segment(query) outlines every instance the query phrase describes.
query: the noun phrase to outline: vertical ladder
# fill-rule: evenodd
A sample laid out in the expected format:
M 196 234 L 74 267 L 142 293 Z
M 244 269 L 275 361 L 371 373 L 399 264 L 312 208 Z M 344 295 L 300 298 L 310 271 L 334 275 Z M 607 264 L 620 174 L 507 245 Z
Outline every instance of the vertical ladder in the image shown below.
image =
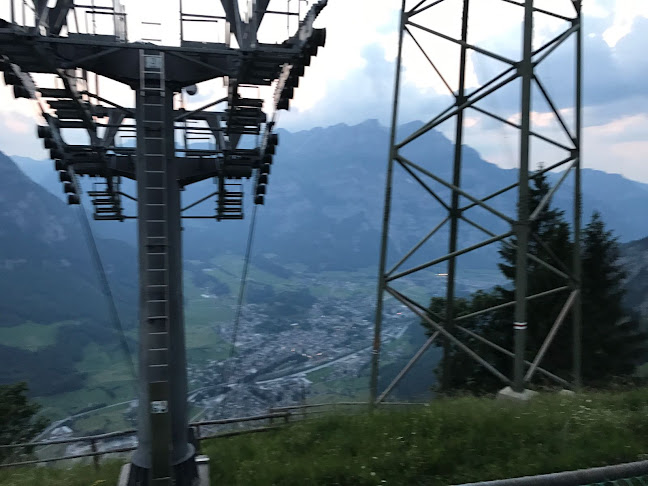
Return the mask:
M 166 136 L 173 136 L 165 133 L 165 80 L 164 53 L 159 51 L 148 51 L 141 49 L 140 54 L 140 94 L 143 113 L 138 130 L 142 130 L 145 186 L 145 197 L 144 214 L 140 214 L 141 224 L 145 224 L 146 252 L 146 295 L 145 310 L 148 327 L 148 343 L 146 351 L 148 355 L 147 378 L 151 435 L 151 486 L 171 486 L 171 419 L 169 411 L 169 298 L 169 258 L 167 204 Z
M 123 221 L 124 219 L 122 212 L 121 199 L 119 194 L 120 190 L 120 177 L 107 176 L 106 182 L 98 182 L 93 184 L 93 190 L 87 193 L 92 199 L 92 203 L 94 207 L 94 220 L 114 220 Z
M 239 183 L 225 183 L 225 174 L 221 174 L 218 183 L 219 190 L 217 196 L 216 218 L 218 221 L 227 220 L 240 220 L 244 218 L 243 209 L 243 185 Z

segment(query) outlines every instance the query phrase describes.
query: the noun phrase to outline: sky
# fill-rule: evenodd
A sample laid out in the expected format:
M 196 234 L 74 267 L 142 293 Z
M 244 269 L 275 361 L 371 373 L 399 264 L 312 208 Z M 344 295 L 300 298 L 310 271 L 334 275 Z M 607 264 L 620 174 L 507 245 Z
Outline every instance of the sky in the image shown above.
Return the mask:
M 648 57 L 644 54 L 648 43 L 648 2 L 644 0 L 584 0 L 584 120 L 583 166 L 621 174 L 629 178 L 648 183 Z M 384 126 L 389 126 L 392 105 L 400 0 L 330 0 L 315 26 L 327 28 L 327 44 L 314 59 L 298 89 L 290 111 L 279 113 L 279 126 L 295 131 L 344 123 L 351 125 L 377 118 Z M 410 39 L 406 37 L 403 54 L 403 80 L 398 121 L 429 120 L 449 103 L 448 91 Z M 472 1 L 469 24 L 469 42 L 514 59 L 520 57 L 522 9 L 498 0 Z M 38 116 L 34 103 L 15 99 L 0 80 L 0 149 L 9 154 L 43 159 L 47 156 L 34 134 Z M 176 10 L 179 0 L 122 0 L 129 15 L 129 39 L 160 38 L 166 43 L 177 43 L 179 32 Z M 484 158 L 503 167 L 516 166 L 518 134 L 471 111 L 466 120 L 466 143 L 477 149 Z M 543 83 L 555 99 L 568 125 L 573 125 L 573 43 L 569 43 L 554 52 L 538 70 Z M 458 49 L 445 41 L 438 41 L 418 29 L 411 30 L 452 87 L 457 83 Z M 461 0 L 447 0 L 413 19 L 418 23 L 451 35 L 457 35 L 461 18 Z M 514 85 L 485 101 L 483 106 L 512 121 L 519 117 L 519 91 Z M 470 59 L 467 76 L 468 88 L 477 88 L 503 65 L 474 53 Z M 544 134 L 556 134 L 558 126 L 547 105 L 534 95 L 533 118 L 534 128 Z M 265 42 L 281 41 L 296 24 L 286 25 L 285 18 L 269 17 L 259 34 Z M 185 31 L 193 39 L 223 41 L 225 28 L 219 24 L 185 24 Z M 535 46 L 565 29 L 565 23 L 537 14 L 534 38 Z M 187 99 L 188 107 L 196 107 L 225 93 L 221 81 L 199 85 L 199 95 Z M 185 12 L 222 14 L 218 1 L 184 0 Z M 102 92 L 123 103 L 132 103 L 131 93 L 116 84 L 101 80 Z M 570 0 L 536 0 L 536 5 L 565 15 L 573 12 Z M 554 157 L 550 149 L 539 144 L 531 147 L 537 162 Z M 286 9 L 287 0 L 271 0 L 270 9 Z M 0 0 L 0 17 L 7 18 L 9 0 Z M 454 125 L 448 123 L 439 128 L 449 136 Z M 162 24 L 143 26 L 143 20 Z M 290 0 L 291 8 L 295 10 L 298 0 Z M 240 0 L 243 12 L 248 1 Z M 107 26 L 97 22 L 98 30 Z M 259 95 L 268 96 L 270 91 L 266 90 Z

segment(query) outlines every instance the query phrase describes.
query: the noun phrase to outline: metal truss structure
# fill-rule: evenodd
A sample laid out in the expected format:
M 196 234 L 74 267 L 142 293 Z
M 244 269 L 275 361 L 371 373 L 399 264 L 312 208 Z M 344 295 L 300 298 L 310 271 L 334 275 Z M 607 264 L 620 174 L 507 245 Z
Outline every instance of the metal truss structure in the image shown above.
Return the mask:
M 498 18 L 497 9 L 503 6 L 517 11 L 521 21 L 522 47 L 519 59 L 471 41 L 469 23 L 471 10 L 483 3 L 467 0 L 454 1 L 461 27 L 452 33 L 428 25 L 425 19 L 436 19 L 435 12 L 451 2 L 444 0 L 403 1 L 402 5 L 386 188 L 376 317 L 372 360 L 371 393 L 372 404 L 383 400 L 437 338 L 443 339 L 444 354 L 441 387 L 446 386 L 451 365 L 451 349 L 461 350 L 473 358 L 476 366 L 483 366 L 520 394 L 539 372 L 563 387 L 580 387 L 581 335 L 580 287 L 581 275 L 580 239 L 581 213 L 581 63 L 582 41 L 580 0 L 555 0 L 540 8 L 541 0 L 490 0 L 490 18 Z M 461 186 L 468 117 L 477 115 L 513 131 L 519 144 L 517 182 L 485 195 L 472 193 Z M 495 243 L 507 245 L 516 253 L 514 301 L 493 308 L 458 317 L 456 306 L 457 258 Z M 380 395 L 378 389 L 379 359 L 385 293 L 396 299 L 429 325 L 434 332 L 407 365 Z M 396 180 L 395 169 L 415 182 L 429 195 L 431 205 L 440 205 L 447 216 L 407 252 L 393 259 L 399 262 L 388 269 L 388 243 L 392 235 L 390 225 L 395 201 L 392 193 Z M 404 42 L 410 42 L 411 47 L 438 76 L 439 85 L 447 87 L 450 94 L 448 106 L 421 127 L 397 139 L 398 105 L 409 100 L 402 98 L 403 79 L 401 72 L 407 60 L 404 51 Z M 529 230 L 557 190 L 569 175 L 573 175 L 573 262 L 565 268 L 542 241 L 537 241 L 546 251 L 546 258 L 529 253 L 529 240 L 538 238 Z M 406 153 L 411 145 L 444 123 L 453 123 L 454 148 L 450 180 Z M 433 315 L 426 302 L 420 302 L 394 286 L 405 277 L 413 276 L 431 267 L 447 263 L 446 307 L 444 316 Z M 558 293 L 565 294 L 564 305 L 533 360 L 525 359 L 527 326 L 527 301 Z M 515 349 L 505 349 L 461 325 L 463 320 L 506 307 L 515 307 L 515 320 L 510 325 Z M 573 375 L 569 380 L 554 375 L 541 366 L 543 358 L 570 311 L 573 325 Z M 573 72 L 560 72 L 561 83 L 573 88 L 572 104 L 560 107 L 547 89 L 539 71 L 557 49 L 572 49 L 566 43 L 573 40 Z M 405 263 L 447 223 L 449 239 L 447 254 L 403 270 Z M 564 283 L 557 288 L 535 295 L 528 294 L 528 264 L 530 260 L 563 279 Z M 537 207 L 529 207 L 530 181 L 557 167 L 565 171 Z M 466 338 L 476 340 L 512 358 L 512 379 L 509 370 L 498 369 L 465 344 Z M 485 103 L 515 84 L 515 108 L 507 115 L 485 107 Z M 478 86 L 469 90 L 468 79 L 478 57 L 498 66 L 497 73 L 479 81 Z M 558 154 L 554 162 L 547 161 L 537 170 L 532 170 L 531 144 L 545 143 Z M 548 136 L 536 126 L 532 104 L 543 103 L 558 129 Z M 517 191 L 517 214 L 511 217 L 495 207 L 492 200 L 513 189 Z M 539 20 L 559 22 L 560 34 L 545 40 L 534 38 L 534 26 Z M 508 229 L 500 233 L 490 230 L 470 215 L 476 209 L 496 217 Z M 437 61 L 450 52 L 458 53 L 458 72 L 446 78 Z M 460 224 L 462 229 L 476 229 L 483 237 L 482 241 L 460 247 Z M 438 49 L 432 50 L 424 48 L 423 38 L 435 40 Z M 574 116 L 571 126 L 565 116 L 568 111 Z M 435 162 L 435 154 L 426 153 L 427 158 Z
M 181 217 L 180 192 L 187 185 L 213 177 L 218 188 L 212 195 L 195 202 L 189 208 L 215 197 L 217 210 L 210 217 L 218 220 L 243 219 L 243 192 L 240 180 L 254 178 L 254 203 L 263 205 L 278 137 L 273 132 L 277 110 L 286 110 L 312 56 L 325 44 L 326 31 L 312 26 L 327 0 L 316 0 L 302 16 L 299 10 L 268 11 L 269 0 L 252 0 L 244 16 L 237 0 L 221 0 L 223 15 L 206 15 L 179 10 L 180 45 L 160 45 L 157 38 L 129 43 L 125 10 L 118 0 L 79 2 L 71 0 L 11 0 L 9 18 L 0 20 L 0 65 L 6 85 L 12 85 L 15 97 L 36 100 L 46 123 L 38 127 L 38 134 L 49 151 L 70 204 L 81 204 L 80 176 L 100 179 L 90 192 L 96 220 L 119 220 L 138 217 L 140 265 L 139 444 L 130 469 L 129 485 L 191 485 L 196 477 L 195 451 L 189 440 L 182 286 Z M 178 93 L 196 94 L 196 84 L 221 77 L 227 87 L 227 96 L 190 111 L 175 103 Z M 294 32 L 280 43 L 262 43 L 257 38 L 263 19 L 271 14 L 296 19 Z M 135 91 L 135 106 L 124 106 L 99 94 L 98 76 L 118 82 Z M 224 42 L 202 42 L 185 40 L 193 22 L 208 22 L 215 27 L 222 24 Z M 249 87 L 275 86 L 275 96 L 266 115 L 263 98 L 242 95 Z M 37 86 L 31 73 L 54 75 L 54 86 Z M 137 202 L 137 216 L 125 215 L 121 198 L 128 197 Z M 136 181 L 137 195 L 128 195 L 121 190 L 123 178 Z M 109 32 L 97 32 L 96 17 L 108 18 Z M 71 139 L 79 140 L 70 132 L 82 133 L 89 142 L 82 144 L 67 143 Z M 92 27 L 82 28 L 83 17 L 92 19 Z M 130 135 L 137 143 L 117 143 Z M 242 139 L 251 135 L 254 142 L 243 145 Z

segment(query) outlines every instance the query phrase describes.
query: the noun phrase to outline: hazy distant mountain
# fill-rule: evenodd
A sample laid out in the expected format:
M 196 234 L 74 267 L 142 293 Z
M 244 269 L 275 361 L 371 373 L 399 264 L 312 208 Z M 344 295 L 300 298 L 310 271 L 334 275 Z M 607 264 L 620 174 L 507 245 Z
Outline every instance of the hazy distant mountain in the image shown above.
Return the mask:
M 23 174 L 11 160 L 0 152 L 0 266 L 2 291 L 0 326 L 9 326 L 31 320 L 38 322 L 50 322 L 77 318 L 92 319 L 104 318 L 103 299 L 95 271 L 78 219 L 77 208 L 70 207 L 48 193 Z M 99 239 L 97 241 L 107 269 L 116 288 L 117 296 L 132 308 L 136 300 L 131 294 L 136 265 L 134 249 L 120 241 Z M 32 305 L 35 300 L 39 305 Z
M 266 206 L 259 209 L 257 248 L 259 252 L 274 253 L 283 261 L 296 261 L 317 269 L 342 269 L 376 265 L 381 231 L 387 152 L 388 130 L 372 120 L 356 126 L 339 125 L 294 133 L 280 131 L 280 144 L 271 176 Z M 648 229 L 636 223 L 648 201 L 648 185 L 587 168 L 583 173 L 584 193 L 583 197 L 584 225 L 594 210 L 601 212 L 607 225 L 624 241 L 644 237 Z M 446 216 L 444 210 L 409 177 L 397 168 L 391 238 L 392 254 L 402 254 Z M 516 181 L 516 171 L 503 169 L 482 159 L 475 150 L 465 146 L 463 164 L 462 185 L 468 192 L 483 196 Z M 415 143 L 405 153 L 414 161 L 424 161 L 442 177 L 450 178 L 453 147 L 450 141 L 438 132 L 432 132 Z M 215 225 L 210 222 L 202 227 L 213 251 L 236 240 L 242 248 L 244 224 Z M 505 231 L 508 227 L 495 217 L 481 209 L 472 209 L 466 215 L 494 231 Z M 423 256 L 432 258 L 446 251 L 448 235 L 447 225 L 423 249 Z M 494 266 L 496 255 L 494 246 L 489 250 L 463 258 L 466 267 Z M 489 203 L 502 212 L 512 217 L 516 207 L 515 191 L 493 198 Z M 572 212 L 571 181 L 569 177 L 565 184 L 554 196 L 554 204 L 566 210 L 568 218 Z M 481 241 L 485 234 L 469 226 L 461 225 L 460 247 Z M 450 192 L 431 182 L 430 186 L 446 197 Z M 418 124 L 414 123 L 400 131 L 409 131 Z M 549 178 L 556 180 L 560 175 L 551 173 Z
M 18 162 L 29 178 L 8 158 L 0 153 L 0 296 L 0 326 L 19 326 L 28 321 L 57 325 L 55 344 L 35 351 L 0 345 L 0 383 L 28 377 L 37 363 L 57 361 L 59 368 L 39 374 L 38 393 L 55 393 L 81 383 L 64 383 L 65 377 L 72 377 L 75 360 L 81 359 L 84 345 L 90 342 L 119 342 L 110 333 L 105 304 L 77 219 L 76 210 L 61 201 L 61 188 L 51 163 L 17 157 Z M 312 271 L 347 270 L 376 266 L 381 232 L 388 130 L 372 120 L 355 126 L 339 125 L 294 133 L 280 131 L 280 143 L 272 170 L 266 206 L 259 207 L 254 258 L 280 269 L 288 263 L 300 263 Z M 643 209 L 648 202 L 648 185 L 598 171 L 584 169 L 584 224 L 595 209 L 601 212 L 606 223 L 623 242 L 644 237 L 648 231 L 640 222 L 644 221 Z M 125 321 L 131 326 L 135 319 L 137 270 L 134 221 L 123 223 L 93 222 L 100 249 Z M 392 262 L 445 217 L 445 212 L 407 175 L 397 168 L 390 245 Z M 248 191 L 247 221 L 184 220 L 184 258 L 204 262 L 225 251 L 243 252 L 252 208 Z M 481 197 L 515 181 L 517 173 L 484 161 L 475 150 L 465 146 L 461 186 Z M 404 154 L 449 179 L 453 149 L 451 142 L 438 132 L 431 132 L 407 149 Z M 648 276 L 646 240 L 624 246 L 625 255 L 632 259 L 629 300 L 645 308 Z M 495 268 L 497 245 L 459 260 L 464 268 Z M 435 258 L 446 251 L 448 232 L 447 225 L 411 261 Z M 471 210 L 468 215 L 493 231 L 506 231 L 506 225 L 485 211 Z M 490 200 L 493 207 L 511 217 L 516 207 L 514 191 Z M 185 205 L 214 190 L 212 181 L 205 181 L 182 192 Z M 481 231 L 462 225 L 460 248 L 484 239 Z M 570 181 L 554 195 L 554 204 L 571 212 Z M 192 214 L 213 214 L 214 202 L 207 202 Z M 429 183 L 444 198 L 450 191 Z M 134 204 L 126 203 L 128 214 L 135 214 Z M 215 295 L 224 289 L 213 281 Z M 416 127 L 417 123 L 401 128 L 402 133 Z M 189 264 L 187 274 L 195 270 Z
M 624 265 L 628 273 L 627 288 L 627 294 L 626 296 L 628 305 L 640 311 L 644 316 L 648 317 L 648 238 L 631 242 L 621 246 Z
M 4 335 L 25 333 L 25 344 L 32 332 L 47 332 L 43 326 L 53 326 L 51 345 L 32 350 L 27 347 L 13 347 L 0 340 L 0 384 L 30 377 L 34 389 L 39 393 L 56 393 L 79 385 L 79 377 L 74 368 L 74 362 L 82 358 L 85 346 L 90 342 L 105 343 L 118 343 L 109 319 L 105 300 L 77 218 L 76 209 L 69 207 L 26 176 L 10 159 L 0 152 L 0 296 L 0 328 Z M 137 299 L 135 278 L 137 265 L 133 248 L 121 241 L 98 239 L 97 242 L 125 324 L 133 326 Z M 35 328 L 28 328 L 23 325 L 34 322 Z
M 275 255 L 281 263 L 303 263 L 313 270 L 336 270 L 375 266 L 377 262 L 382 219 L 389 130 L 373 119 L 355 126 L 339 125 L 292 133 L 280 129 L 280 142 L 273 166 L 265 206 L 259 208 L 256 252 Z M 596 170 L 584 169 L 583 174 L 583 207 L 585 224 L 594 210 L 600 210 L 606 223 L 623 242 L 645 237 L 648 229 L 636 223 L 648 201 L 648 185 Z M 391 237 L 392 256 L 401 255 L 445 217 L 445 211 L 424 192 L 414 180 L 397 167 Z M 185 220 L 185 255 L 202 260 L 225 250 L 243 252 L 248 224 L 239 221 Z M 465 146 L 463 164 L 462 185 L 469 193 L 484 196 L 516 181 L 516 171 L 504 169 L 483 160 L 475 150 Z M 441 133 L 432 131 L 409 146 L 404 154 L 448 180 L 451 176 L 453 145 Z M 32 178 L 56 194 L 60 194 L 60 186 L 48 163 L 37 164 L 23 159 Z M 411 260 L 415 262 L 433 258 L 447 251 L 448 229 L 447 225 Z M 125 223 L 99 223 L 94 226 L 99 234 L 134 242 L 135 233 L 133 221 Z M 494 267 L 497 247 L 493 247 L 461 258 L 461 264 L 467 267 Z M 479 207 L 467 212 L 467 216 L 495 232 L 508 230 L 505 223 Z M 513 217 L 516 206 L 516 193 L 512 191 L 491 200 L 490 204 L 503 213 Z M 572 211 L 571 182 L 569 177 L 564 185 L 554 196 L 554 204 L 564 209 L 569 217 Z M 460 232 L 460 248 L 483 240 L 485 234 L 463 223 Z M 213 190 L 213 182 L 206 181 L 183 191 L 183 200 L 188 203 Z M 192 214 L 213 214 L 214 202 L 207 202 Z M 431 181 L 430 186 L 446 199 L 450 191 Z M 421 122 L 414 122 L 400 128 L 402 133 L 410 133 Z M 549 178 L 556 180 L 560 175 L 551 173 Z

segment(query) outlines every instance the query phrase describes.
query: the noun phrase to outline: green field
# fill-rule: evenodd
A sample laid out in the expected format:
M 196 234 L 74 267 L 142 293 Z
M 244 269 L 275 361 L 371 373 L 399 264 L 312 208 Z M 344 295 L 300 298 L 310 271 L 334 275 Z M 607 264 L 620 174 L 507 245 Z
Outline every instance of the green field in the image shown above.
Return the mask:
M 207 361 L 224 359 L 229 351 L 229 343 L 217 333 L 218 324 L 230 324 L 234 314 L 243 262 L 242 256 L 226 254 L 209 261 L 205 266 L 211 268 L 208 272 L 229 287 L 230 295 L 206 298 L 202 295 L 204 291 L 194 285 L 192 275 L 186 272 L 184 285 L 187 360 L 193 366 L 203 366 Z M 43 413 L 53 421 L 92 407 L 101 407 L 134 399 L 133 375 L 119 346 L 111 342 L 112 348 L 110 353 L 97 344 L 89 345 L 84 351 L 84 357 L 76 366 L 77 372 L 87 374 L 84 389 L 52 396 L 42 397 L 37 400 L 44 406 Z M 272 286 L 276 292 L 299 289 L 307 285 L 312 294 L 318 298 L 337 299 L 363 298 L 375 291 L 375 272 L 369 268 L 353 272 L 322 272 L 318 274 L 303 274 L 287 279 L 256 268 L 252 259 L 248 280 Z M 34 323 L 27 323 L 16 328 L 0 329 L 0 342 L 29 349 L 36 349 L 52 344 L 56 337 L 56 325 L 47 326 Z M 361 379 L 350 378 L 342 380 L 325 381 L 317 378 L 313 392 L 322 397 L 345 397 L 358 396 L 356 381 Z M 107 421 L 100 417 L 105 411 L 99 410 L 94 418 L 91 413 L 76 422 L 80 432 L 93 431 L 102 423 L 106 431 L 120 429 L 124 423 L 123 417 L 111 409 Z M 401 353 L 408 351 L 403 343 L 391 343 L 387 349 Z M 136 326 L 127 329 L 127 336 L 134 341 L 139 337 Z M 303 272 L 303 268 L 293 267 L 292 271 Z M 413 287 L 422 295 L 425 289 Z M 136 349 L 131 349 L 131 353 L 135 356 Z M 360 389 L 367 389 L 364 382 Z
M 324 368 L 308 373 L 307 372 L 307 377 L 310 381 L 317 382 L 325 381 L 332 372 L 331 366 Z
M 86 385 L 83 389 L 57 395 L 39 398 L 39 402 L 43 405 L 42 413 L 53 421 L 69 416 L 88 408 L 108 405 L 134 399 L 135 395 L 135 381 L 129 367 L 122 354 L 106 353 L 98 344 L 90 344 L 84 351 L 84 359 L 76 365 L 78 372 L 87 374 Z M 87 432 L 97 430 L 94 426 L 95 422 L 84 419 L 81 424 L 91 424 L 90 428 L 82 427 L 79 431 Z M 115 430 L 124 423 L 120 416 L 113 425 L 106 430 Z M 102 417 L 106 412 L 102 409 L 101 413 Z M 110 417 L 114 417 L 114 413 L 110 413 Z
M 209 264 L 211 268 L 207 273 L 217 278 L 228 286 L 233 297 L 238 295 L 244 261 L 243 257 L 239 255 L 229 254 L 224 254 L 210 260 Z M 248 280 L 266 284 L 279 288 L 286 285 L 290 285 L 290 280 L 275 275 L 266 271 L 261 270 L 254 266 L 254 260 L 252 257 L 248 272 Z
M 368 389 L 369 381 L 369 376 L 362 376 L 358 377 L 339 378 L 334 380 L 314 382 L 309 391 L 309 402 L 324 403 L 334 401 L 364 401 L 368 400 L 369 393 Z
M 72 325 L 79 324 L 75 321 L 63 321 L 50 324 L 40 324 L 32 322 L 28 322 L 18 326 L 8 327 L 0 327 L 0 343 L 4 345 L 33 351 L 55 344 L 58 328 L 65 325 Z
M 83 389 L 57 395 L 37 398 L 43 406 L 42 413 L 53 421 L 93 407 L 103 407 L 94 413 L 90 413 L 74 421 L 74 427 L 77 432 L 86 433 L 102 429 L 106 431 L 123 429 L 126 425 L 122 412 L 124 407 L 104 409 L 105 406 L 133 399 L 135 395 L 133 374 L 120 348 L 114 347 L 114 352 L 109 353 L 96 343 L 85 347 L 83 360 L 76 365 L 77 372 L 86 374 L 86 384 Z M 200 289 L 193 284 L 189 275 L 185 280 L 184 292 L 186 304 L 185 311 L 187 360 L 194 365 L 201 365 L 210 360 L 224 359 L 229 351 L 229 344 L 218 336 L 215 325 L 228 322 L 234 317 L 234 307 L 239 286 L 242 258 L 224 255 L 209 264 L 220 269 L 209 272 L 230 286 L 231 294 L 217 299 L 204 298 Z M 42 325 L 34 323 L 27 323 L 21 326 L 10 328 L 0 328 L 0 340 L 3 344 L 30 349 L 36 349 L 54 344 L 58 325 Z M 288 281 L 252 268 L 250 277 L 271 285 L 282 286 L 287 285 Z M 132 328 L 126 331 L 128 338 L 137 339 L 137 329 Z M 134 359 L 136 350 L 130 349 Z

